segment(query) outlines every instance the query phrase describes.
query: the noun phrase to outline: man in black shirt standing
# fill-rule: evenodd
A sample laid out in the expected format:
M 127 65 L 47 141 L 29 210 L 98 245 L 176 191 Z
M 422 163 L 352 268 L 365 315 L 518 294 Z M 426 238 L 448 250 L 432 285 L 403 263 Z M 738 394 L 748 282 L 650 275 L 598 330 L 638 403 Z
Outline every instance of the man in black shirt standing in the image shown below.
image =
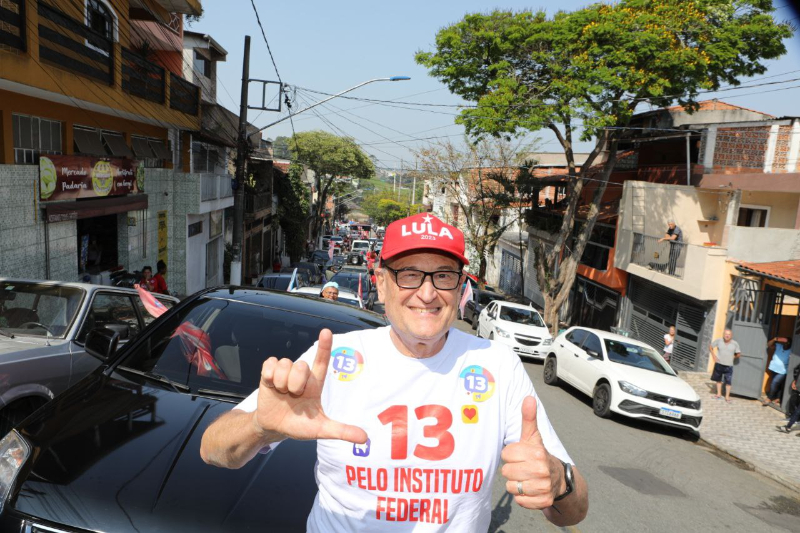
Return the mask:
M 675 271 L 682 248 L 682 240 L 682 231 L 676 224 L 674 220 L 668 220 L 668 229 L 664 236 L 658 242 L 670 241 L 670 248 L 668 266 L 668 271 L 670 275 L 675 275 Z

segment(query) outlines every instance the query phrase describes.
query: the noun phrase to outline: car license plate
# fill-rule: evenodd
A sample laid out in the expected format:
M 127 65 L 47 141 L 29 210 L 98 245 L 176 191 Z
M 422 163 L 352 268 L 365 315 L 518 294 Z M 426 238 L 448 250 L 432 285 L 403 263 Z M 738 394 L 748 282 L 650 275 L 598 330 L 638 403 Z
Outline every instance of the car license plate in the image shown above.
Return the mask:
M 661 407 L 659 413 L 660 415 L 676 419 L 680 419 L 682 415 L 680 411 Z

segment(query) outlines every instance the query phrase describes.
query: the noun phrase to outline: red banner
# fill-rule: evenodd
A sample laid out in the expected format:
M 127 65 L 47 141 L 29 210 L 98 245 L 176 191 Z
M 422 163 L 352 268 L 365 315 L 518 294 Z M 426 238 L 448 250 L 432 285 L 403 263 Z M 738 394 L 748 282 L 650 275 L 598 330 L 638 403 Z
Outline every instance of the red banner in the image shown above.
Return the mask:
M 40 199 L 44 201 L 94 197 L 117 196 L 144 192 L 144 170 L 139 161 L 114 158 L 99 158 L 83 156 L 70 156 L 49 155 L 40 157 Z

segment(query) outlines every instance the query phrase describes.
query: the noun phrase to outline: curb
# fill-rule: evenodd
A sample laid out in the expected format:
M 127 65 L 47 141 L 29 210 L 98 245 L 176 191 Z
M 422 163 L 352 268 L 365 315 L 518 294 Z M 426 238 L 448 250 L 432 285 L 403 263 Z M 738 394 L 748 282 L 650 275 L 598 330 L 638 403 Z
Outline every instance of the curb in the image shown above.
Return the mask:
M 734 459 L 743 463 L 759 474 L 776 482 L 793 491 L 800 493 L 800 483 L 796 481 L 788 479 L 776 473 L 769 469 L 761 467 L 759 463 L 739 454 L 731 452 L 716 444 L 711 440 L 700 437 L 698 442 L 706 445 Z

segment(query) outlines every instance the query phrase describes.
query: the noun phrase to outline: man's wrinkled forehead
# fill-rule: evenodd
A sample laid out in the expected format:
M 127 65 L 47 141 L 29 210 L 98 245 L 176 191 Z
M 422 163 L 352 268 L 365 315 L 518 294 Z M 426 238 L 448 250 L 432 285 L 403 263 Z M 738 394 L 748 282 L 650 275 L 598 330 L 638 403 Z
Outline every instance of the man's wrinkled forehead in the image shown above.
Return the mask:
M 461 266 L 460 261 L 448 253 L 437 250 L 422 249 L 420 250 L 413 250 L 401 253 L 385 261 L 384 264 L 394 269 L 401 268 L 419 268 L 424 265 L 426 268 L 460 270 Z M 433 262 L 433 267 L 430 266 Z

